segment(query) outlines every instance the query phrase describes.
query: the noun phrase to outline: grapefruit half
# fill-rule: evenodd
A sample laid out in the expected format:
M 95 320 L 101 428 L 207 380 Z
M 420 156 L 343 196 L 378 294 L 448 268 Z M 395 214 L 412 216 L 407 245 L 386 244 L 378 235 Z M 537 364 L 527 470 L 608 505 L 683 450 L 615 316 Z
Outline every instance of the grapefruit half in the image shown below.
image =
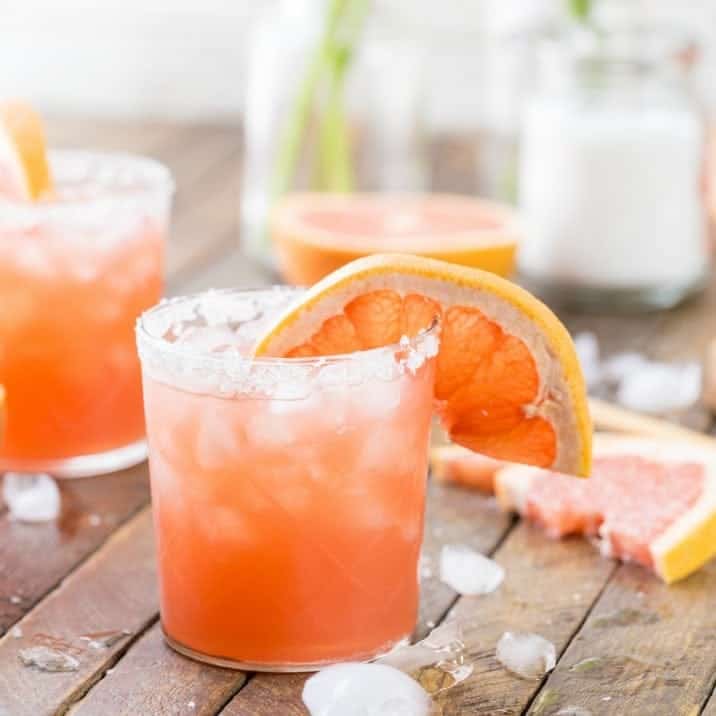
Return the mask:
M 35 200 L 50 190 L 51 186 L 50 172 L 47 160 L 44 130 L 40 116 L 27 104 L 20 101 L 0 102 L 0 196 L 22 200 Z
M 287 281 L 296 285 L 311 285 L 348 262 L 367 255 L 386 252 L 406 253 L 425 256 L 482 269 L 505 276 L 513 272 L 516 247 L 520 231 L 514 211 L 506 205 L 459 195 L 379 194 L 338 194 L 307 193 L 289 195 L 279 202 L 271 216 L 270 233 L 275 247 L 280 269 Z
M 495 487 L 498 499 L 505 509 L 516 511 L 543 527 L 555 538 L 579 533 L 597 539 L 603 552 L 618 559 L 636 562 L 654 570 L 667 584 L 686 577 L 716 555 L 716 451 L 685 442 L 610 435 L 597 435 L 594 444 L 595 455 L 591 480 L 584 481 L 520 465 L 506 466 L 496 472 Z
M 441 326 L 435 389 L 436 409 L 453 442 L 497 459 L 530 464 L 579 475 L 589 474 L 591 454 L 591 428 L 584 382 L 570 335 L 551 311 L 530 294 L 514 284 L 491 273 L 417 256 L 389 254 L 361 258 L 334 272 L 306 292 L 270 326 L 254 347 L 256 356 L 300 357 L 343 354 L 398 343 L 402 336 L 413 336 L 439 319 Z

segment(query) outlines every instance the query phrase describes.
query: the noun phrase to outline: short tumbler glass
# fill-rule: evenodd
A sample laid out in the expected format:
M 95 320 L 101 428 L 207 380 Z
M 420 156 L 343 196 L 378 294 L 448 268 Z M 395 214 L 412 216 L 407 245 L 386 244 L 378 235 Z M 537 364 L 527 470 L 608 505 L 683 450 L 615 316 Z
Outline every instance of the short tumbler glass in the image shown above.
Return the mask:
M 146 454 L 140 371 L 134 341 L 134 325 L 140 313 L 157 302 L 162 293 L 164 248 L 173 184 L 169 171 L 160 164 L 147 158 L 76 151 L 50 152 L 54 188 L 51 196 L 32 203 L 0 199 L 0 383 L 6 391 L 6 431 L 0 447 L 0 472 L 48 472 L 58 476 L 76 477 L 113 471 L 143 460 Z
M 161 620 L 168 643 L 181 653 L 209 663 L 253 670 L 300 671 L 346 660 L 367 660 L 386 652 L 409 637 L 415 625 L 418 605 L 418 559 L 422 538 L 429 435 L 437 344 L 436 327 L 398 345 L 329 358 L 257 359 L 248 357 L 252 342 L 275 313 L 297 295 L 296 289 L 272 289 L 256 291 L 220 291 L 167 301 L 142 315 L 136 331 L 142 365 L 154 516 L 158 550 Z

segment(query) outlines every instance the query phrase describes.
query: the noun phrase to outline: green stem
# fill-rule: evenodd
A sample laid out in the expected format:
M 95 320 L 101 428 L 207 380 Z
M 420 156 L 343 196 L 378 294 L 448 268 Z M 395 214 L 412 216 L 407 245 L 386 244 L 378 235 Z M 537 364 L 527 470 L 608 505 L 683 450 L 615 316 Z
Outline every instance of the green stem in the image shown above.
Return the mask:
M 273 193 L 274 199 L 287 191 L 290 186 L 294 176 L 306 128 L 314 101 L 315 94 L 329 56 L 334 37 L 343 15 L 350 0 L 331 0 L 327 13 L 323 35 L 309 61 L 307 70 L 298 92 L 295 102 L 285 126 L 280 142 L 274 172 Z

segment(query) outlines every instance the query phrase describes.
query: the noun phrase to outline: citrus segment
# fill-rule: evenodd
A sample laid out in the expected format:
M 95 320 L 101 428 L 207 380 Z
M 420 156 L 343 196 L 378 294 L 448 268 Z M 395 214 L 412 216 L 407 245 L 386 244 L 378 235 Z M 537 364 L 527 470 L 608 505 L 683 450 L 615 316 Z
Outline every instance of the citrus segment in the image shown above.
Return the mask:
M 431 475 L 440 482 L 452 483 L 476 489 L 487 494 L 492 494 L 494 490 L 494 478 L 498 469 L 504 467 L 505 463 L 469 450 L 461 446 L 452 444 L 432 447 L 430 451 L 430 457 Z
M 44 132 L 41 120 L 34 110 L 24 102 L 0 102 L 0 195 L 15 199 L 35 200 L 51 189 L 50 173 L 46 153 Z
M 453 441 L 491 457 L 541 466 L 581 475 L 589 472 L 591 430 L 584 384 L 571 339 L 557 318 L 539 301 L 519 287 L 492 274 L 420 257 L 393 254 L 369 256 L 351 263 L 319 282 L 273 324 L 256 346 L 256 355 L 299 356 L 339 354 L 397 343 L 403 335 L 414 335 L 438 318 L 442 326 L 436 376 L 436 409 Z
M 520 229 L 513 210 L 505 205 L 460 195 L 378 194 L 337 194 L 308 193 L 289 195 L 280 201 L 272 215 L 270 231 L 283 275 L 291 284 L 310 285 L 347 263 L 363 256 L 390 251 L 426 256 L 486 270 L 505 276 L 512 272 Z
M 595 455 L 592 478 L 586 482 L 529 467 L 513 465 L 499 469 L 495 476 L 495 489 L 502 507 L 517 511 L 546 529 L 551 536 L 560 537 L 572 534 L 582 534 L 598 539 L 603 553 L 620 559 L 637 562 L 653 570 L 667 582 L 673 582 L 690 574 L 716 555 L 716 451 L 697 447 L 690 443 L 630 437 L 598 436 L 595 440 Z

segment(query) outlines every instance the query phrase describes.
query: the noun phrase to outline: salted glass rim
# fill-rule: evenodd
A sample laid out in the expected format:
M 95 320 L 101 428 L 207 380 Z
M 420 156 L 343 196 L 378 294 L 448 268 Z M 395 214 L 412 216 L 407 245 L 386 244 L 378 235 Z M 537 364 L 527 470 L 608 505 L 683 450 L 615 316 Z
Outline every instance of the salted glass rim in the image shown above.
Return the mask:
M 218 352 L 200 348 L 189 343 L 172 342 L 150 331 L 147 322 L 152 317 L 161 312 L 183 304 L 197 304 L 202 298 L 228 296 L 292 295 L 299 296 L 308 289 L 304 287 L 273 285 L 268 287 L 211 289 L 184 295 L 162 299 L 159 303 L 141 313 L 136 322 L 136 336 L 141 358 L 142 349 L 147 348 L 158 354 L 179 358 L 183 357 L 190 361 L 199 360 L 207 366 L 213 364 L 217 367 L 235 366 L 237 362 L 249 365 L 318 367 L 331 364 L 377 358 L 388 354 L 394 355 L 396 351 L 418 348 L 427 337 L 438 335 L 439 327 L 439 320 L 437 316 L 431 325 L 414 336 L 380 347 L 340 354 L 286 358 L 282 357 L 241 355 L 234 351 Z
M 4 197 L 0 197 L 0 206 L 7 215 L 36 219 L 45 215 L 53 216 L 87 209 L 93 206 L 113 206 L 128 202 L 133 202 L 158 195 L 170 197 L 174 194 L 176 187 L 171 171 L 166 165 L 154 158 L 134 153 L 79 149 L 54 149 L 47 152 L 50 171 L 58 186 L 64 187 L 81 186 L 100 187 L 99 191 L 73 194 L 69 192 L 59 196 L 51 194 L 34 201 Z

